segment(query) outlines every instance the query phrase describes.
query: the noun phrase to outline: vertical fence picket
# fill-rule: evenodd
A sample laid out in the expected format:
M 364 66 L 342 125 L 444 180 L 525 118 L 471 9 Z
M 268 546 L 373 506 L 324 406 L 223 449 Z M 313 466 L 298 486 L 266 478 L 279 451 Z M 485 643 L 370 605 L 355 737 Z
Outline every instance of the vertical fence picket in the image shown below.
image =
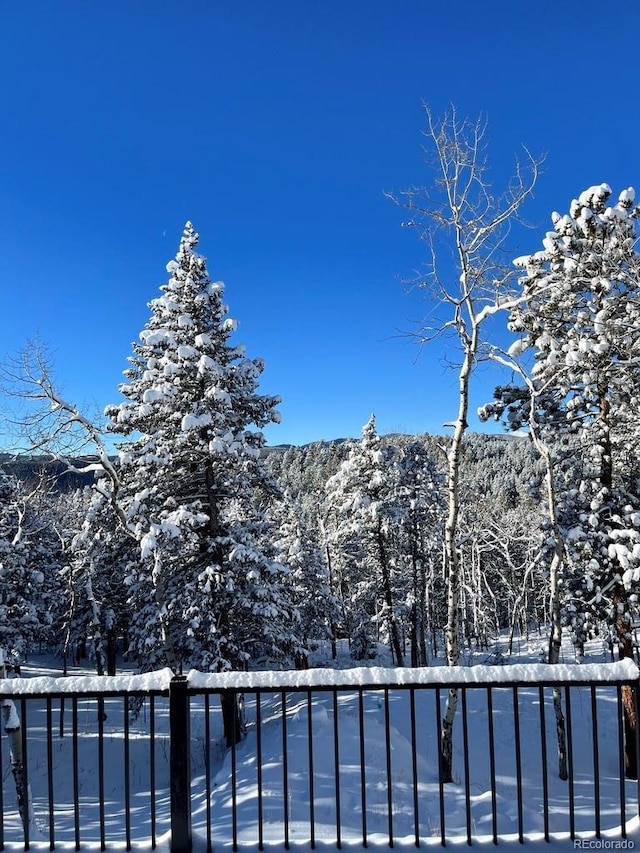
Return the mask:
M 281 695 L 282 727 L 282 759 L 283 781 L 283 807 L 284 829 L 284 843 L 285 849 L 289 850 L 289 798 L 287 748 L 287 703 L 286 692 L 282 690 Z
M 313 715 L 312 710 L 313 706 L 312 697 L 312 690 L 307 691 L 307 728 L 308 750 L 309 790 L 309 813 L 310 843 L 311 849 L 315 849 L 315 801 L 314 778 L 313 734 Z
M 155 714 L 156 708 L 155 701 L 155 697 L 152 693 L 149 697 L 149 772 L 150 794 L 150 816 L 151 838 L 151 848 L 155 851 L 157 844 L 157 834 L 156 823 L 157 819 L 156 802 L 156 767 L 155 744 L 156 739 L 155 722 L 156 719 Z
M 55 829 L 54 816 L 55 812 L 54 801 L 53 749 L 53 721 L 52 698 L 47 696 L 46 703 L 46 721 L 47 725 L 46 742 L 47 764 L 47 781 L 49 818 L 48 822 L 49 836 L 49 850 L 55 849 Z
M 212 849 L 211 816 L 211 799 L 212 795 L 211 780 L 211 743 L 210 704 L 210 694 L 206 693 L 204 697 L 204 747 L 205 769 L 205 793 L 206 799 L 205 804 L 206 826 L 206 845 L 207 853 L 211 853 Z
M 544 835 L 545 841 L 549 843 L 549 799 L 548 776 L 547 749 L 546 730 L 545 707 L 544 686 L 540 684 L 538 688 L 539 704 L 540 727 L 542 784 L 543 796 L 543 813 Z
M 123 723 L 124 735 L 123 742 L 124 776 L 125 821 L 125 842 L 127 851 L 131 851 L 131 792 L 130 765 L 130 725 L 128 703 L 128 699 L 125 695 L 123 698 Z
M 238 849 L 238 830 L 237 807 L 237 760 L 236 741 L 237 739 L 235 729 L 231 738 L 231 798 L 232 820 L 232 849 L 235 853 Z M 238 699 L 238 695 L 236 691 L 232 692 L 233 708 L 237 708 Z
M 497 833 L 497 801 L 496 778 L 496 768 L 495 747 L 493 717 L 493 698 L 491 685 L 487 689 L 487 712 L 489 736 L 489 748 L 490 770 L 491 792 L 492 826 L 493 843 L 498 844 Z
M 390 719 L 389 690 L 386 686 L 384 689 L 384 717 L 385 739 L 386 756 L 387 798 L 388 838 L 390 847 L 394 847 L 393 814 L 393 787 L 391 755 Z
M 565 715 L 568 773 L 569 803 L 570 839 L 575 840 L 575 797 L 573 747 L 572 712 L 571 695 L 571 690 L 568 684 L 565 688 Z
M 418 783 L 417 760 L 418 754 L 416 736 L 416 718 L 415 695 L 415 688 L 410 688 L 410 725 L 411 737 L 412 771 L 413 804 L 414 814 L 414 842 L 416 847 L 420 847 L 419 808 Z
M 514 729 L 515 750 L 516 772 L 517 798 L 518 830 L 519 843 L 524 843 L 523 812 L 522 770 L 519 706 L 518 688 L 514 684 L 512 693 L 513 699 Z
M 442 735 L 442 721 L 440 687 L 435 687 L 436 707 L 436 737 L 438 760 L 438 780 L 439 802 L 440 826 L 440 837 L 442 846 L 446 845 L 445 809 L 444 794 L 443 771 L 442 743 L 441 739 Z
M 367 802 L 366 779 L 365 742 L 364 715 L 364 692 L 361 686 L 358 691 L 358 709 L 359 731 L 360 778 L 361 798 L 362 820 L 362 842 L 365 849 L 368 845 L 367 836 Z
M 256 726 L 257 776 L 258 798 L 258 847 L 260 851 L 264 851 L 263 822 L 263 787 L 262 764 L 262 724 L 261 701 L 261 694 L 258 690 L 256 693 Z
M 622 688 L 619 684 L 616 689 L 617 695 L 617 704 L 618 712 L 617 716 L 618 730 L 618 759 L 620 784 L 619 788 L 620 794 L 620 822 L 622 830 L 622 836 L 626 839 L 626 796 L 625 773 L 624 723 L 624 709 L 622 695 Z
M 24 812 L 23 816 L 24 836 L 24 849 L 29 851 L 30 847 L 31 835 L 32 807 L 29 775 L 28 730 L 27 705 L 25 697 L 20 700 L 21 712 L 21 729 L 22 753 L 22 780 L 24 800 L 23 806 Z
M 595 834 L 598 840 L 601 836 L 600 805 L 600 782 L 599 759 L 598 731 L 597 710 L 597 698 L 595 685 L 591 685 L 590 691 L 591 707 L 592 738 L 594 787 L 594 806 L 595 828 Z
M 98 732 L 98 779 L 99 801 L 99 821 L 100 843 L 100 850 L 104 851 L 106 847 L 105 826 L 105 791 L 104 768 L 104 700 L 98 697 L 97 706 Z
M 340 764 L 339 738 L 338 717 L 338 700 L 337 689 L 332 689 L 333 705 L 333 727 L 334 749 L 335 787 L 336 819 L 336 845 L 339 850 L 342 846 L 341 829 Z
M 77 696 L 72 696 L 72 750 L 73 772 L 73 797 L 75 849 L 77 852 L 80 848 L 80 819 L 79 796 L 79 775 L 78 752 L 78 700 Z
M 472 840 L 472 821 L 471 808 L 470 785 L 469 743 L 468 734 L 468 722 L 467 691 L 465 687 L 460 691 L 461 697 L 463 744 L 464 780 L 465 794 L 465 810 L 466 834 L 467 844 L 471 846 Z

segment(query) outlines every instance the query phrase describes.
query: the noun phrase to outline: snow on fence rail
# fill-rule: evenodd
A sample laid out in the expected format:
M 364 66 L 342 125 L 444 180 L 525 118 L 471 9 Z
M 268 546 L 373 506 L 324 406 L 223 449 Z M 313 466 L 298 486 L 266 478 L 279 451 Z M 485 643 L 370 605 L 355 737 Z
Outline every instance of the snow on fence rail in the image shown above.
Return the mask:
M 507 665 L 499 667 L 484 665 L 468 667 L 431 667 L 409 668 L 360 667 L 340 670 L 319 668 L 304 670 L 204 673 L 193 670 L 188 673 L 187 681 L 191 690 L 206 689 L 217 690 L 231 688 L 246 690 L 262 689 L 289 690 L 312 688 L 346 689 L 355 687 L 385 685 L 389 687 L 430 686 L 452 687 L 479 684 L 537 684 L 602 683 L 631 682 L 638 679 L 638 667 L 628 658 L 617 662 L 576 665 L 558 664 L 553 665 L 528 663 Z
M 631 688 L 637 704 L 638 670 L 630 660 L 611 664 L 411 669 L 364 668 L 349 670 L 207 674 L 193 672 L 175 679 L 170 670 L 139 676 L 0 679 L 0 698 L 15 701 L 21 723 L 25 785 L 32 793 L 31 817 L 19 813 L 12 777 L 6 772 L 7 750 L 0 739 L 3 776 L 0 792 L 0 847 L 80 847 L 98 842 L 101 848 L 169 842 L 174 853 L 190 850 L 195 835 L 210 849 L 251 845 L 375 843 L 391 846 L 402 840 L 425 846 L 453 841 L 626 837 L 627 825 L 639 816 L 639 783 L 625 778 L 623 688 Z M 460 708 L 454 733 L 454 783 L 442 784 L 439 772 L 439 732 L 448 689 L 459 688 Z M 563 700 L 570 772 L 566 783 L 557 778 L 556 737 L 552 693 L 559 686 Z M 243 738 L 225 747 L 225 708 L 242 707 Z

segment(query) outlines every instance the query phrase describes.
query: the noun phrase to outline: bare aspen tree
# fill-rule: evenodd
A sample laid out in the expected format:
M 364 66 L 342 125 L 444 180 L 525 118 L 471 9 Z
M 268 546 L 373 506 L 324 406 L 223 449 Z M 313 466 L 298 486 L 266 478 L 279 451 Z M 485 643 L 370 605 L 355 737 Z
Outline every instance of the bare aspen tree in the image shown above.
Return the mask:
M 447 590 L 446 657 L 448 666 L 458 666 L 460 657 L 458 624 L 460 573 L 457 539 L 460 507 L 459 484 L 463 441 L 468 425 L 469 396 L 472 373 L 482 351 L 482 327 L 486 320 L 501 310 L 510 307 L 512 271 L 502 260 L 504 243 L 514 218 L 534 187 L 539 164 L 527 151 L 524 164 L 517 162 L 514 175 L 503 193 L 496 195 L 489 182 L 485 117 L 474 120 L 460 118 L 453 107 L 441 118 L 437 118 L 426 105 L 425 160 L 433 175 L 433 184 L 410 189 L 390 197 L 410 213 L 411 218 L 407 225 L 416 229 L 420 238 L 427 244 L 430 256 L 425 274 L 417 283 L 425 289 L 431 302 L 433 322 L 423 325 L 418 335 L 421 344 L 446 335 L 451 337 L 458 355 L 458 403 L 452 438 L 447 450 L 447 483 L 448 509 L 445 527 L 445 566 Z M 440 774 L 444 782 L 452 781 L 452 731 L 458 700 L 457 690 L 450 690 L 441 733 Z

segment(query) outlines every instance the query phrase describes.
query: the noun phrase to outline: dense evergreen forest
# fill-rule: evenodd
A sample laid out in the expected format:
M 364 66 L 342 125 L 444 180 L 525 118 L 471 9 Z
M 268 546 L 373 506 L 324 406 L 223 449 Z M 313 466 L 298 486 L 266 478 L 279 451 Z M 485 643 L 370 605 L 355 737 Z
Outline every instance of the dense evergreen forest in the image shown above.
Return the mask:
M 366 425 L 361 439 L 262 449 L 261 458 L 273 482 L 271 497 L 262 508 L 268 522 L 260 543 L 278 568 L 277 592 L 291 603 L 291 617 L 273 625 L 267 640 L 256 625 L 256 636 L 243 646 L 247 658 L 275 665 L 304 665 L 307 650 L 316 643 L 348 638 L 354 659 L 374 659 L 379 643 L 389 643 L 397 664 L 424 665 L 443 653 L 446 616 L 446 589 L 443 558 L 446 456 L 449 440 L 441 436 L 377 436 L 373 417 Z M 69 657 L 83 648 L 94 658 L 99 673 L 114 666 L 115 650 L 133 655 L 143 669 L 152 663 L 145 655 L 145 616 L 131 595 L 140 555 L 103 507 L 93 474 L 61 474 L 61 465 L 35 457 L 3 461 L 1 543 L 3 553 L 1 643 L 18 664 L 32 648 L 53 647 Z M 488 650 L 498 633 L 539 636 L 541 648 L 547 646 L 549 568 L 539 557 L 544 528 L 543 469 L 529 438 L 470 434 L 465 443 L 460 553 L 463 570 L 459 616 L 464 648 Z M 266 608 L 265 618 L 272 623 L 279 610 Z M 202 662 L 184 655 L 183 666 Z

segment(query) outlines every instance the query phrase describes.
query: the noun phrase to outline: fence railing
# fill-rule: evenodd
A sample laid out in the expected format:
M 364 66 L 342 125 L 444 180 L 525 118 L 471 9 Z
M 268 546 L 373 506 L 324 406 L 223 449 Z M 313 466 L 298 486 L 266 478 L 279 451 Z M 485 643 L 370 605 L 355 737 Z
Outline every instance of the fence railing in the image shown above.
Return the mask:
M 373 668 L 339 671 L 199 674 L 173 679 L 171 671 L 136 677 L 7 679 L 0 682 L 0 699 L 15 703 L 22 757 L 21 778 L 30 800 L 20 810 L 11 763 L 16 739 L 0 738 L 0 848 L 97 844 L 103 850 L 111 846 L 155 845 L 169 839 L 174 853 L 187 853 L 196 834 L 209 849 L 277 844 L 394 844 L 408 841 L 418 846 L 455 841 L 599 838 L 612 832 L 625 839 L 628 822 L 639 816 L 639 782 L 625 777 L 625 749 L 629 751 L 629 730 L 625 733 L 625 704 L 632 695 L 637 707 L 638 670 L 629 660 L 613 664 L 547 667 L 542 665 L 418 670 Z M 440 733 L 448 695 L 456 689 L 459 703 L 454 725 L 454 782 L 443 784 L 440 772 Z M 567 743 L 568 781 L 558 779 L 554 691 L 560 691 Z M 244 737 L 226 747 L 220 697 L 242 706 Z M 633 735 L 637 757 L 640 744 L 637 729 Z

